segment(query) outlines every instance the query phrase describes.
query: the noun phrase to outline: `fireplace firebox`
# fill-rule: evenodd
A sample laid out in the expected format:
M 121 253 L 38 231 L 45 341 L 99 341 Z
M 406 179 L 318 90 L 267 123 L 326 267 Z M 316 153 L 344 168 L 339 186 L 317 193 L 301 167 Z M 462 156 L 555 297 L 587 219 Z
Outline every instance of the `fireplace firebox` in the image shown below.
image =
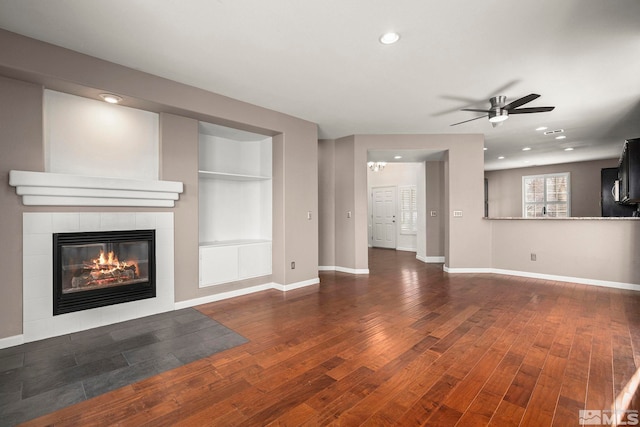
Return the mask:
M 53 314 L 57 315 L 99 307 L 156 297 L 155 272 L 155 230 L 127 230 L 121 231 L 67 233 L 53 233 Z

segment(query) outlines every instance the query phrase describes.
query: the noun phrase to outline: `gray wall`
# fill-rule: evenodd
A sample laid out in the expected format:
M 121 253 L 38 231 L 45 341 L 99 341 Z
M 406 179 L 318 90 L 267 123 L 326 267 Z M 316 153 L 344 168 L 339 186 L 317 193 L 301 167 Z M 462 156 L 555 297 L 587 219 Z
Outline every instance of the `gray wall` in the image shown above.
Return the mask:
M 335 161 L 335 140 L 319 140 L 318 151 L 318 179 L 319 187 L 318 192 L 319 202 L 319 235 L 324 237 L 319 242 L 319 266 L 335 266 Z
M 335 140 L 334 166 L 321 164 L 321 169 L 332 166 L 335 171 L 335 232 L 333 236 L 336 266 L 358 271 L 368 269 L 367 210 L 367 151 L 388 149 L 403 150 L 425 149 L 445 152 L 445 161 L 441 163 L 442 171 L 434 169 L 432 178 L 440 176 L 444 182 L 437 184 L 443 193 L 437 197 L 442 217 L 433 224 L 434 228 L 442 227 L 440 220 L 444 223 L 444 242 L 438 242 L 438 248 L 432 248 L 429 256 L 445 256 L 447 268 L 462 268 L 485 267 L 491 264 L 490 241 L 490 225 L 483 220 L 483 140 L 482 135 L 356 135 Z M 326 236 L 321 234 L 319 244 L 329 246 L 330 242 Z M 463 210 L 463 217 L 452 218 L 452 210 Z M 328 196 L 320 201 L 321 207 L 332 201 Z M 330 162 L 330 155 L 323 159 Z M 352 218 L 346 217 L 351 210 Z
M 101 92 L 115 92 L 124 98 L 123 105 L 161 113 L 161 179 L 185 182 L 185 191 L 173 209 L 135 209 L 141 211 L 157 210 L 175 212 L 176 267 L 175 271 L 176 301 L 184 301 L 228 290 L 223 287 L 198 289 L 197 176 L 197 121 L 201 120 L 273 136 L 274 145 L 273 202 L 273 281 L 284 285 L 317 279 L 318 240 L 317 126 L 309 122 L 202 90 L 0 30 L 0 98 L 6 103 L 0 111 L 0 171 L 5 178 L 0 195 L 0 234 L 3 244 L 0 260 L 3 282 L 0 292 L 0 339 L 20 334 L 22 329 L 22 213 L 28 211 L 130 211 L 134 209 L 69 207 L 25 207 L 8 183 L 8 171 L 12 169 L 44 171 L 42 132 L 42 87 L 96 99 Z M 234 284 L 235 288 L 248 286 L 256 282 L 248 281 Z M 288 268 L 290 261 L 296 261 L 296 270 Z M 312 220 L 307 219 L 307 211 L 312 211 Z
M 426 162 L 426 228 L 427 238 L 426 257 L 444 257 L 445 227 L 445 221 L 446 213 L 445 206 L 444 175 L 444 162 Z M 436 211 L 436 217 L 430 217 L 430 211 Z
M 0 272 L 2 276 L 2 286 L 0 286 L 0 338 L 20 334 L 22 330 L 22 213 L 25 209 L 17 200 L 14 188 L 8 185 L 8 174 L 11 169 L 32 170 L 44 170 L 44 156 L 42 152 L 42 99 L 43 95 L 41 86 L 21 82 L 0 77 L 0 98 L 4 104 L 0 111 L 0 175 L 5 181 L 0 187 L 0 239 L 2 246 L 0 253 Z
M 367 269 L 368 264 L 356 264 L 356 242 L 355 238 L 356 218 L 355 197 L 356 199 L 354 168 L 354 151 L 355 137 L 351 136 L 335 140 L 335 210 L 334 214 L 335 228 L 334 242 L 335 252 L 335 266 L 352 269 Z M 365 245 L 367 244 L 366 229 L 363 238 Z M 359 167 L 366 168 L 366 159 Z M 365 200 L 365 221 L 366 225 L 366 199 Z M 363 192 L 366 198 L 366 183 Z M 321 236 L 322 240 L 326 240 L 326 236 Z M 351 211 L 351 218 L 346 214 Z
M 600 200 L 600 173 L 602 168 L 617 167 L 619 159 L 609 159 L 583 162 L 579 162 L 493 171 L 486 171 L 485 176 L 488 180 L 489 217 L 522 217 L 522 177 L 529 175 L 570 172 L 571 192 L 571 217 L 601 217 Z
M 634 284 L 636 291 L 640 289 L 640 219 L 533 219 L 499 220 L 487 220 L 492 226 L 492 242 L 493 268 L 501 270 L 532 273 L 595 280 Z M 531 261 L 531 253 L 536 253 L 536 261 Z

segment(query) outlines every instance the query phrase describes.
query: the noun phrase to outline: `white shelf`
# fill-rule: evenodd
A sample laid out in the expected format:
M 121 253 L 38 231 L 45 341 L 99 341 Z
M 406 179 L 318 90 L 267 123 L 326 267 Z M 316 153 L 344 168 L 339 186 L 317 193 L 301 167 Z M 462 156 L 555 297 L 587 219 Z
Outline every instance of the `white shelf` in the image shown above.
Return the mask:
M 209 179 L 233 180 L 236 181 L 254 181 L 269 180 L 272 178 L 269 176 L 261 176 L 253 175 L 239 174 L 220 172 L 200 170 L 198 172 L 200 178 Z
M 198 246 L 202 248 L 205 247 L 211 247 L 232 246 L 247 245 L 254 244 L 267 243 L 271 243 L 271 240 L 267 239 L 240 239 L 238 240 L 212 241 L 210 242 L 200 242 Z
M 205 287 L 257 277 L 269 276 L 272 272 L 272 140 L 261 136 L 254 140 L 235 139 L 211 134 L 211 126 L 201 123 L 198 158 L 199 236 L 199 287 Z

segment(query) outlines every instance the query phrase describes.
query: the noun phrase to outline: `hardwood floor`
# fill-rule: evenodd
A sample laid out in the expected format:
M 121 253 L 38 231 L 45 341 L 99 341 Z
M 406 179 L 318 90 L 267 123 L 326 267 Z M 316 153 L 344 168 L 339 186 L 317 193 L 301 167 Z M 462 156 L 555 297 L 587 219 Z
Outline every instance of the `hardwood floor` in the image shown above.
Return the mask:
M 317 425 L 540 426 L 578 426 L 579 410 L 603 411 L 605 422 L 615 409 L 637 411 L 640 407 L 634 382 L 639 381 L 640 343 L 640 292 L 487 274 L 443 274 L 441 265 L 429 265 L 416 261 L 413 253 L 377 249 L 370 252 L 370 276 L 356 276 L 340 273 L 321 273 L 321 284 L 285 293 L 268 291 L 196 307 L 202 312 L 248 338 L 250 342 L 40 418 L 27 425 L 216 425 L 252 425 L 313 426 Z M 628 413 L 628 425 L 632 425 L 638 414 Z

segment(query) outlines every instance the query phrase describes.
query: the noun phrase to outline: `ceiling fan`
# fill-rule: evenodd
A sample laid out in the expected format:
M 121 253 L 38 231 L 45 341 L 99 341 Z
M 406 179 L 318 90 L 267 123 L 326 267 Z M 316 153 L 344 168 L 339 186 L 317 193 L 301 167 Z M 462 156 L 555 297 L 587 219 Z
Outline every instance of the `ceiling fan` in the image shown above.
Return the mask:
M 495 127 L 499 125 L 508 118 L 510 114 L 520 114 L 546 112 L 552 111 L 555 107 L 539 107 L 517 108 L 536 99 L 541 95 L 535 94 L 528 95 L 506 104 L 506 96 L 495 96 L 490 99 L 491 106 L 490 109 L 475 109 L 469 108 L 461 109 L 461 111 L 483 112 L 488 114 L 477 117 L 450 125 L 450 126 L 454 126 L 482 118 L 488 117 L 493 127 Z

